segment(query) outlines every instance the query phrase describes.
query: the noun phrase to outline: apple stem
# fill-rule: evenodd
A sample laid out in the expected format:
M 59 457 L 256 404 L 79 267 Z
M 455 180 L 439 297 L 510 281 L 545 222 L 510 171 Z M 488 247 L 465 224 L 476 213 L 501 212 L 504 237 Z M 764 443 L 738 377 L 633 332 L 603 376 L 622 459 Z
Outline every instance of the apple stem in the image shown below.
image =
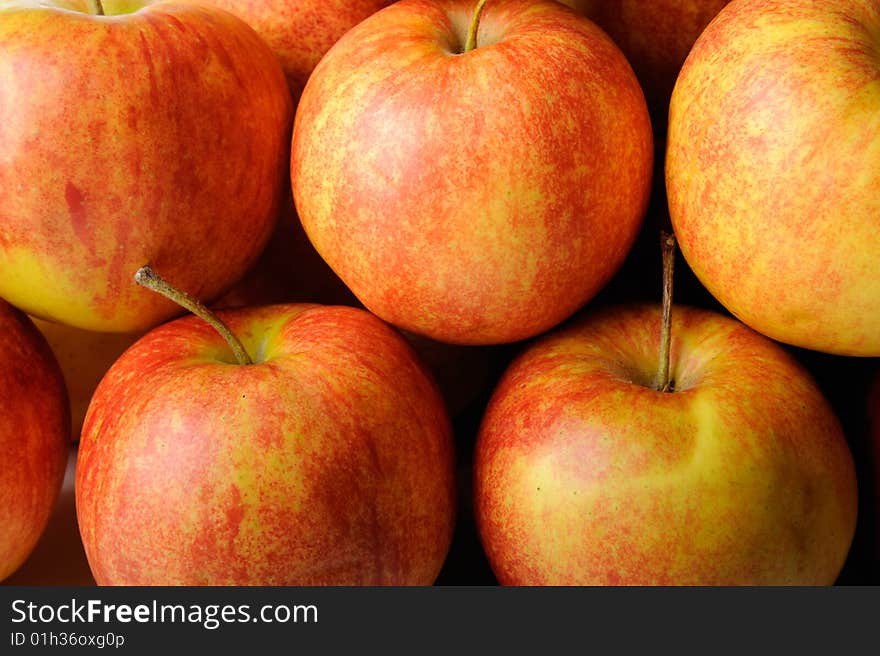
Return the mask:
M 662 317 L 660 343 L 659 374 L 656 389 L 662 392 L 673 392 L 673 383 L 670 379 L 671 314 L 672 308 L 673 280 L 676 242 L 674 234 L 663 230 L 661 234 L 663 288 L 662 293 Z
M 95 15 L 102 16 L 106 15 L 103 7 L 102 0 L 92 0 L 93 6 L 94 4 L 94 9 Z
M 482 12 L 487 0 L 479 0 L 473 13 L 468 33 L 463 52 L 466 53 L 476 48 L 477 46 L 477 34 L 479 27 L 480 20 Z
M 135 274 L 134 279 L 136 283 L 168 298 L 200 318 L 216 330 L 225 340 L 231 349 L 239 365 L 249 365 L 253 362 L 240 340 L 218 316 L 196 299 L 174 287 L 155 272 L 150 266 L 146 265 L 138 270 Z

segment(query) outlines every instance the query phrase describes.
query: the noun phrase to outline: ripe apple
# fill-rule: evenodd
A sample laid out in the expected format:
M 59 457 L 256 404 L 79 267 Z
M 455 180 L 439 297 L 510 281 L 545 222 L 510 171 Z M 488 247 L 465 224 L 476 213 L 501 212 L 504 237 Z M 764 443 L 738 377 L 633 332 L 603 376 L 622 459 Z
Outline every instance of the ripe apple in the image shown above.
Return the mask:
M 735 320 L 713 312 L 677 305 L 672 314 L 670 369 L 674 392 L 658 392 L 653 385 L 658 362 L 659 306 L 611 307 L 533 343 L 507 370 L 492 397 L 480 429 L 475 456 L 475 508 L 481 539 L 497 579 L 504 584 L 652 585 L 833 584 L 847 556 L 856 525 L 857 493 L 853 460 L 836 415 L 804 368 L 780 346 Z
M 59 495 L 40 538 L 28 557 L 16 571 L 4 581 L 4 585 L 19 586 L 95 586 L 95 581 L 91 574 L 81 540 L 76 518 L 74 484 L 75 476 L 76 448 L 70 448 Z
M 612 37 L 627 57 L 643 88 L 653 120 L 655 132 L 665 134 L 669 100 L 678 74 L 693 44 L 708 24 L 730 0 L 653 0 L 649 3 L 642 0 L 559 0 L 595 21 Z
M 680 74 L 671 100 L 666 168 L 670 215 L 684 255 L 699 280 L 727 309 L 750 326 L 776 340 L 817 351 L 854 356 L 880 356 L 880 100 L 880 51 L 877 46 L 880 29 L 880 3 L 855 0 L 823 3 L 810 0 L 743 0 L 728 5 L 698 39 Z
M 140 333 L 104 333 L 84 330 L 32 317 L 33 322 L 46 339 L 61 369 L 69 399 L 71 419 L 71 434 L 74 441 L 78 441 L 87 408 L 93 394 L 102 377 L 119 356 L 140 337 Z
M 306 236 L 292 206 L 288 215 L 282 217 L 258 261 L 232 289 L 211 306 L 215 310 L 284 303 L 301 302 L 337 305 L 360 306 L 358 300 L 316 252 Z M 403 335 L 410 343 L 433 376 L 453 417 L 466 408 L 487 387 L 489 376 L 489 359 L 484 347 L 459 346 L 438 342 L 425 337 L 404 331 Z
M 291 167 L 293 195 L 306 233 L 320 254 L 367 308 L 394 325 L 439 341 L 463 344 L 492 344 L 520 340 L 547 330 L 572 314 L 608 281 L 625 257 L 641 225 L 650 190 L 653 152 L 651 126 L 643 94 L 623 54 L 595 24 L 553 1 L 495 0 L 485 5 L 474 42 L 468 43 L 476 3 L 469 0 L 402 0 L 364 20 L 342 37 L 319 63 L 302 95 L 294 124 Z
M 453 449 L 450 423 L 437 388 L 402 336 L 363 309 L 299 304 L 223 311 L 218 314 L 239 338 L 256 364 L 238 365 L 220 336 L 201 320 L 191 317 L 170 322 L 146 334 L 116 362 L 99 385 L 88 411 L 80 448 L 76 487 L 79 526 L 92 571 L 98 584 L 164 585 L 168 584 L 295 585 L 344 584 L 430 584 L 436 579 L 450 544 L 454 521 Z
M 62 374 L 48 345 L 30 320 L 0 298 L 0 451 L 3 455 L 0 478 L 0 580 L 5 579 L 21 565 L 31 552 L 45 528 L 62 483 L 70 436 L 70 417 Z
M 293 105 L 279 64 L 254 30 L 225 11 L 181 3 L 144 0 L 104 0 L 104 15 L 95 15 L 96 6 L 79 0 L 9 1 L 0 7 L 0 189 L 0 296 L 35 316 L 85 329 L 119 332 L 142 331 L 180 310 L 164 299 L 143 292 L 131 280 L 131 271 L 150 262 L 201 297 L 214 298 L 231 286 L 255 260 L 271 232 L 284 191 Z
M 359 22 L 387 5 L 392 4 L 392 0 L 198 0 L 203 3 L 212 5 L 231 12 L 246 21 L 264 40 L 276 55 L 285 73 L 293 98 L 298 98 L 309 76 L 320 59 L 343 34 Z

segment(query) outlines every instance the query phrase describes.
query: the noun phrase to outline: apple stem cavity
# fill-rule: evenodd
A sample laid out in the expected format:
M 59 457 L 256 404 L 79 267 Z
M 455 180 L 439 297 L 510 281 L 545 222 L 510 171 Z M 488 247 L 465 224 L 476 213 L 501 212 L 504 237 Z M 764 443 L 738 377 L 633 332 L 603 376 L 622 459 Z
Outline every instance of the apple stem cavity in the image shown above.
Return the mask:
M 102 0 L 91 0 L 93 7 L 93 14 L 104 17 L 105 13 L 103 5 Z
M 482 12 L 487 0 L 479 0 L 474 10 L 472 17 L 463 52 L 466 53 L 476 48 L 477 46 L 477 34 L 479 27 L 480 20 Z
M 663 281 L 662 286 L 662 311 L 660 345 L 659 372 L 655 389 L 661 392 L 674 392 L 674 384 L 670 377 L 671 316 L 672 307 L 673 281 L 676 241 L 673 234 L 664 230 L 661 234 L 662 264 Z
M 136 283 L 159 294 L 163 295 L 203 320 L 216 330 L 224 339 L 231 349 L 239 365 L 249 365 L 254 363 L 242 343 L 238 338 L 218 316 L 199 301 L 173 286 L 156 273 L 150 266 L 146 265 L 140 268 L 135 274 L 134 279 Z

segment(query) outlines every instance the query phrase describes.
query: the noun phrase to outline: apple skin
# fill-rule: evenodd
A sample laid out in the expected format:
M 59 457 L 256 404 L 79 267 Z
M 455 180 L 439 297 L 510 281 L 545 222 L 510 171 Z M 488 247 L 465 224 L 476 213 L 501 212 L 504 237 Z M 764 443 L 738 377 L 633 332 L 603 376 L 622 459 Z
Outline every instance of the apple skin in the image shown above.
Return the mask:
M 0 296 L 34 316 L 85 329 L 112 332 L 143 331 L 180 311 L 170 302 L 137 286 L 131 279 L 135 271 L 148 262 L 176 284 L 207 300 L 218 296 L 240 278 L 257 257 L 272 230 L 284 192 L 293 108 L 282 70 L 264 42 L 243 21 L 217 9 L 161 1 L 126 15 L 91 16 L 83 3 L 57 1 L 57 8 L 50 1 L 41 4 L 8 2 L 0 10 L 0 114 L 4 119 L 0 137 L 0 187 L 7 191 L 0 198 Z M 105 0 L 107 15 L 132 7 L 132 2 Z
M 300 302 L 361 307 L 357 299 L 317 253 L 306 236 L 291 204 L 288 213 L 282 217 L 258 261 L 232 289 L 211 306 L 217 310 L 286 303 Z M 409 341 L 436 381 L 452 418 L 466 409 L 487 387 L 489 378 L 489 359 L 484 347 L 458 346 L 435 341 L 403 330 L 403 336 Z
M 727 6 L 698 39 L 679 76 L 671 101 L 665 177 L 672 222 L 685 258 L 700 281 L 719 302 L 742 321 L 775 340 L 813 350 L 848 356 L 880 356 L 880 167 L 880 63 L 876 35 L 880 29 L 880 5 L 875 1 L 825 3 L 807 0 L 743 0 Z
M 36 545 L 48 522 L 62 483 L 70 438 L 70 419 L 66 392 L 61 371 L 47 343 L 27 316 L 0 298 L 0 453 L 4 454 L 0 471 L 0 581 L 8 577 L 24 562 Z
M 119 356 L 142 335 L 138 333 L 103 333 L 83 330 L 31 317 L 32 321 L 46 339 L 61 369 L 68 395 L 71 418 L 71 436 L 74 441 L 78 441 L 89 402 L 102 377 Z
M 705 310 L 677 306 L 672 313 L 671 370 L 676 392 L 663 394 L 650 387 L 658 366 L 660 308 L 652 306 L 629 306 L 607 309 L 533 343 L 507 370 L 493 395 L 480 428 L 475 455 L 475 510 L 481 538 L 496 578 L 503 584 L 636 585 L 833 584 L 844 563 L 856 528 L 857 498 L 854 464 L 837 417 L 806 371 L 780 346 L 733 319 Z
M 68 450 L 67 462 L 59 494 L 45 528 L 38 542 L 22 565 L 9 577 L 3 583 L 10 586 L 95 586 L 95 581 L 91 574 L 82 544 L 76 519 L 74 486 L 76 454 L 76 450 L 72 448 Z
M 476 50 L 460 55 L 475 3 L 452 0 L 402 0 L 364 20 L 342 37 L 319 63 L 302 94 L 294 125 L 291 166 L 292 193 L 305 231 L 319 253 L 368 309 L 400 328 L 444 342 L 477 345 L 518 341 L 550 329 L 588 301 L 615 273 L 635 239 L 647 205 L 652 176 L 653 136 L 643 94 L 623 54 L 596 25 L 558 3 L 500 0 L 485 5 Z
M 669 101 L 678 74 L 693 44 L 708 24 L 730 0 L 653 0 L 649 3 L 642 0 L 559 0 L 564 4 L 573 8 L 593 20 L 611 36 L 627 57 L 643 88 L 653 120 L 655 132 L 665 134 Z
M 439 391 L 407 343 L 396 331 L 362 309 L 299 304 L 225 311 L 220 314 L 259 364 L 234 366 L 229 348 L 212 329 L 196 318 L 179 319 L 151 331 L 120 358 L 100 384 L 87 414 L 77 466 L 76 497 L 81 534 L 92 572 L 100 585 L 216 585 L 431 584 L 439 573 L 451 541 L 455 499 L 451 427 Z
M 199 0 L 200 2 L 221 8 L 238 16 L 254 28 L 276 55 L 284 71 L 294 100 L 298 98 L 309 76 L 321 58 L 344 33 L 359 22 L 392 2 L 388 0 Z

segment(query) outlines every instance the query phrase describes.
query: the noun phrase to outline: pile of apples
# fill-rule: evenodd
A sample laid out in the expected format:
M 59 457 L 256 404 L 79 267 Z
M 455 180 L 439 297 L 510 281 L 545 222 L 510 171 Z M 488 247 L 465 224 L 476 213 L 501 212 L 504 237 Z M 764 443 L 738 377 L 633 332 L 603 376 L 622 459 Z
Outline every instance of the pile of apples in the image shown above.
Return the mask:
M 101 585 L 429 585 L 440 581 L 468 529 L 480 540 L 464 573 L 486 562 L 496 582 L 513 585 L 831 584 L 838 581 L 871 498 L 870 439 L 880 448 L 880 378 L 869 394 L 880 347 L 880 0 L 568 0 L 45 0 L 9 0 L 0 9 L 0 446 L 0 581 L 21 567 L 47 528 L 71 448 L 77 451 L 75 489 L 79 532 L 93 578 Z M 814 377 L 817 361 L 830 373 L 849 366 L 866 375 L 852 398 L 859 420 L 842 422 L 834 378 Z M 676 242 L 682 250 L 675 304 L 672 292 Z

